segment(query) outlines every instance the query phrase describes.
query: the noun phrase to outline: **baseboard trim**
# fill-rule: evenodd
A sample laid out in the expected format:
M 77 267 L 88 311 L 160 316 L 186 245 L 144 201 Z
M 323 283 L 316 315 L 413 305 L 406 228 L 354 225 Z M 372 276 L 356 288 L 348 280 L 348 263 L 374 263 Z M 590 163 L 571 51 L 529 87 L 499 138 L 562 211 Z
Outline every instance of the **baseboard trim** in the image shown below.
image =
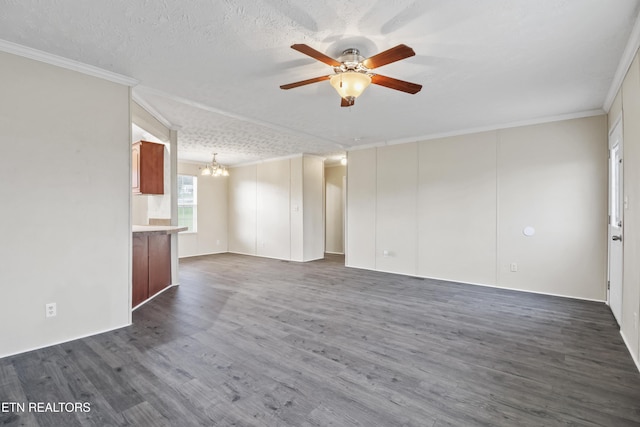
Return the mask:
M 339 252 L 325 251 L 325 253 L 337 255 L 345 255 L 344 252 Z
M 640 355 L 638 355 L 638 358 L 634 357 L 634 352 L 633 352 L 628 340 L 622 330 L 620 330 L 620 334 L 629 352 L 631 357 L 635 364 L 639 372 L 640 372 Z
M 179 283 L 175 283 L 168 286 L 155 294 L 147 299 L 131 309 L 132 312 L 155 298 L 168 290 L 168 289 L 179 286 Z
M 302 263 L 320 260 L 325 258 L 324 257 L 316 258 L 305 260 L 294 259 L 288 258 L 283 258 L 267 256 L 247 253 L 231 251 L 229 251 L 225 253 L 227 253 L 240 255 L 247 256 L 251 256 L 260 258 L 278 260 L 282 261 Z
M 0 359 L 13 356 L 22 354 L 54 346 L 89 337 L 109 332 L 127 327 L 132 325 L 132 323 L 128 323 L 123 325 L 82 335 L 72 338 L 54 342 L 49 344 L 34 347 L 26 349 L 21 351 L 0 355 Z
M 196 257 L 203 256 L 220 254 L 229 253 L 228 251 L 221 251 L 217 252 L 211 252 L 196 254 L 191 255 L 187 255 L 179 256 L 179 259 Z

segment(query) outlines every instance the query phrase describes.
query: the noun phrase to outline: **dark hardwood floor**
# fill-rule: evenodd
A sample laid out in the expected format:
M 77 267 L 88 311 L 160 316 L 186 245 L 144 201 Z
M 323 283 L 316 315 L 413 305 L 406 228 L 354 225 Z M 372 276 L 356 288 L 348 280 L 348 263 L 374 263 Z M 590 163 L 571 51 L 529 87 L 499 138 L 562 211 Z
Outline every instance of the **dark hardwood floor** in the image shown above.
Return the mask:
M 90 402 L 91 412 L 60 413 L 0 412 L 0 424 L 36 426 L 369 426 L 640 426 L 640 376 L 623 343 L 611 313 L 604 304 L 344 268 L 342 257 L 330 255 L 324 260 L 304 264 L 229 254 L 183 259 L 180 264 L 180 286 L 171 289 L 134 312 L 134 325 L 120 330 L 0 360 L 0 402 Z

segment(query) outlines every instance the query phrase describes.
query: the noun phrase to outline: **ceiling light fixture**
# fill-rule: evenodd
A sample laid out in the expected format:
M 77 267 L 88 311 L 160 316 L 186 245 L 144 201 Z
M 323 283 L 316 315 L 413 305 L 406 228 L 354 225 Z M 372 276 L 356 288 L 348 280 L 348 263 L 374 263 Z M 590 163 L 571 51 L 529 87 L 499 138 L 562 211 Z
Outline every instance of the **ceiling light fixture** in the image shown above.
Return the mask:
M 363 72 L 353 71 L 347 71 L 331 76 L 330 83 L 336 90 L 341 97 L 342 98 L 351 101 L 360 96 L 363 92 L 371 83 L 371 76 Z
M 346 157 L 342 157 L 340 161 L 341 165 L 345 166 L 346 164 L 347 166 L 347 159 Z
M 212 163 L 205 166 L 201 171 L 201 175 L 206 176 L 229 176 L 229 173 L 226 167 L 222 165 L 217 162 L 216 157 L 217 153 L 214 153 L 213 156 Z

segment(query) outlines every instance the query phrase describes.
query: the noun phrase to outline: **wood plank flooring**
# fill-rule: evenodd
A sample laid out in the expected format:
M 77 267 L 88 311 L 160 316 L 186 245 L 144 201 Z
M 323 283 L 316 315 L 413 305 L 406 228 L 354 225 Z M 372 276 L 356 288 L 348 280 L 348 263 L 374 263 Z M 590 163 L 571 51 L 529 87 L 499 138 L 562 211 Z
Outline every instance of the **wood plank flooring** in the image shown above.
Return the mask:
M 345 268 L 343 257 L 330 255 L 324 260 L 304 264 L 229 254 L 183 259 L 180 264 L 180 286 L 171 289 L 134 312 L 134 325 L 120 330 L 0 360 L 0 402 L 90 402 L 91 412 L 59 413 L 0 412 L 0 425 L 53 426 L 427 426 L 640 426 L 640 376 L 623 343 L 611 313 L 603 304 Z

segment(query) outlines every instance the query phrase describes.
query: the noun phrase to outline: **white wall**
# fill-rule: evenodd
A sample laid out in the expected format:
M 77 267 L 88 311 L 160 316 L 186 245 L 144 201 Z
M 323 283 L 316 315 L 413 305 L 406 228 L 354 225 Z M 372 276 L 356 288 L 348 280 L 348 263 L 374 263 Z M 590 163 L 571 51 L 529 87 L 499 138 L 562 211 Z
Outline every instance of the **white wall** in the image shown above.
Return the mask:
M 178 234 L 179 257 L 185 257 L 226 252 L 228 251 L 227 214 L 228 205 L 227 200 L 227 189 L 228 177 L 200 176 L 199 166 L 195 164 L 178 162 L 178 174 L 197 176 L 197 229 L 196 233 L 182 232 Z
M 346 176 L 346 167 L 339 164 L 325 167 L 325 240 L 326 252 L 340 254 L 344 254 L 344 199 L 346 192 L 346 188 L 343 188 L 343 181 Z
M 418 276 L 424 276 L 492 285 L 496 284 L 496 140 L 494 131 L 450 138 L 427 141 L 419 144 L 418 220 Z M 461 264 L 454 260 L 465 260 Z
M 606 300 L 607 230 L 607 145 L 606 116 L 559 122 L 504 130 L 498 133 L 498 252 L 498 284 L 505 287 L 598 300 Z M 533 237 L 525 237 L 522 230 L 527 226 L 535 227 L 536 233 Z M 517 263 L 518 272 L 510 272 L 510 263 Z
M 303 158 L 301 156 L 290 159 L 289 164 L 291 173 L 291 177 L 300 177 L 300 179 L 290 179 L 290 228 L 291 260 L 300 262 L 304 261 L 304 217 L 303 213 L 304 201 L 304 184 L 301 178 L 303 175 Z
M 149 225 L 149 214 L 148 212 L 149 208 L 148 197 L 150 196 L 144 195 L 133 195 L 131 202 L 131 220 L 133 225 Z
M 349 152 L 347 213 L 348 217 L 347 265 L 357 267 L 597 300 L 606 299 L 607 146 L 605 116 L 599 116 L 427 141 Z M 537 234 L 526 238 L 522 232 L 525 226 L 534 226 Z M 510 272 L 511 263 L 517 263 L 518 272 Z
M 376 269 L 376 230 L 377 180 L 376 175 L 377 149 L 368 149 L 348 152 L 347 187 L 347 237 L 346 242 L 345 264 L 348 266 L 369 269 Z
M 417 231 L 418 147 L 416 143 L 377 148 L 377 161 L 374 167 L 376 171 L 376 198 L 378 202 L 376 206 L 375 260 L 376 270 L 387 271 L 413 275 L 417 275 Z
M 324 252 L 325 248 L 324 241 L 325 231 L 324 208 L 324 159 L 310 156 L 303 156 L 303 173 L 302 177 L 303 187 L 303 222 L 304 226 L 303 233 L 304 250 L 303 261 L 310 261 L 324 258 Z M 294 181 L 296 177 L 292 175 Z
M 256 255 L 257 251 L 257 236 L 256 232 L 257 214 L 257 165 L 249 165 L 251 166 L 239 167 L 230 169 L 230 175 L 228 179 L 228 248 L 229 252 L 252 255 Z
M 322 195 L 323 175 L 323 159 L 298 157 L 272 160 L 257 164 L 231 168 L 228 187 L 229 195 L 228 219 L 229 227 L 229 252 L 281 259 L 300 261 L 322 258 L 324 246 L 323 205 Z
M 621 333 L 637 365 L 640 370 L 640 332 L 638 322 L 638 316 L 640 312 L 640 249 L 640 59 L 637 53 L 624 80 L 621 88 L 609 112 L 609 128 L 613 126 L 621 115 L 623 122 L 623 133 L 624 167 L 623 190 L 627 203 L 624 211 L 623 222 L 623 283 L 622 296 L 623 300 L 621 325 Z
M 256 188 L 257 211 L 256 220 L 256 228 L 257 248 L 256 255 L 264 257 L 287 259 L 291 259 L 290 220 L 290 191 L 291 169 L 289 160 L 264 162 L 257 165 Z
M 130 211 L 130 96 L 128 87 L 28 59 L 0 52 L 0 67 L 3 77 L 0 81 L 0 139 L 2 146 L 0 161 L 0 197 L 4 206 L 0 214 L 0 257 L 2 264 L 0 271 L 3 307 L 0 313 L 0 357 L 124 326 L 130 323 L 130 266 L 131 246 Z M 57 302 L 57 317 L 45 319 L 45 303 Z

